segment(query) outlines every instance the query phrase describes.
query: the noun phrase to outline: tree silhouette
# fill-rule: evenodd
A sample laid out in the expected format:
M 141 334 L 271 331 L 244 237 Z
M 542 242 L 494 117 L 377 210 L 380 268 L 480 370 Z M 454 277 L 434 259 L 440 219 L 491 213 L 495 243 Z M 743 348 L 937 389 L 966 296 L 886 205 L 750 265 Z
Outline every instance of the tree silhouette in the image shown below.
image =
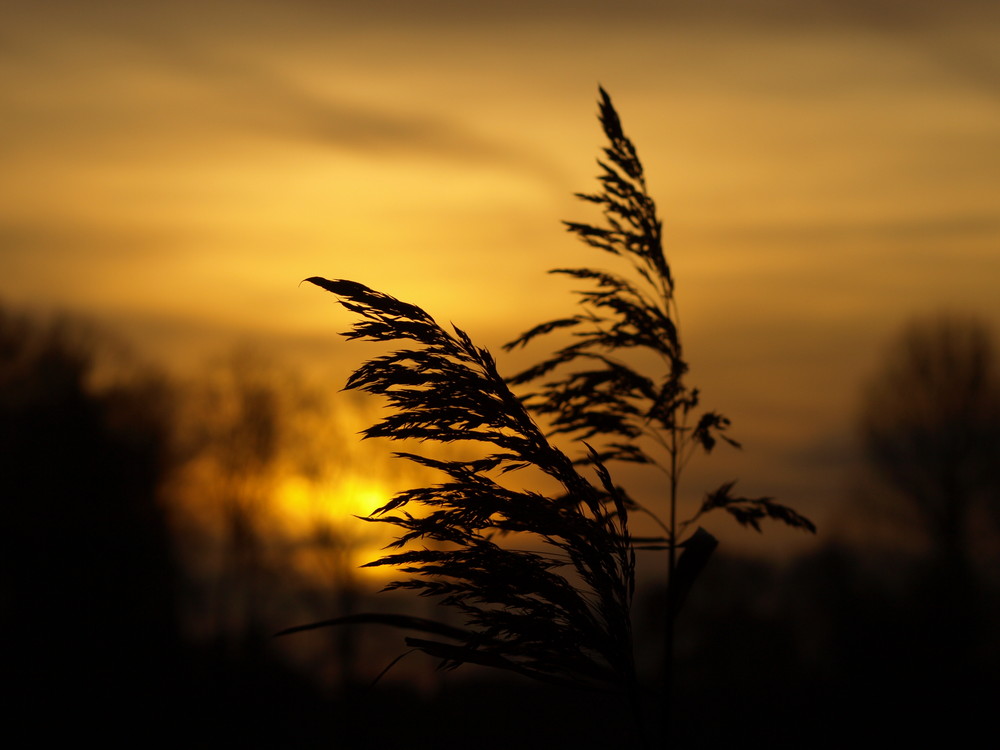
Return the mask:
M 984 323 L 972 318 L 944 316 L 912 322 L 892 346 L 883 370 L 870 385 L 865 395 L 861 426 L 864 452 L 873 472 L 898 508 L 912 521 L 927 540 L 936 563 L 954 575 L 965 576 L 969 565 L 970 526 L 975 520 L 1000 519 L 1000 479 L 996 473 L 1000 462 L 1000 379 L 991 332 Z
M 979 723 L 972 706 L 996 702 L 988 686 L 996 684 L 996 580 L 988 580 L 989 562 L 997 562 L 1000 510 L 1000 378 L 992 334 L 985 323 L 972 317 L 941 315 L 912 321 L 889 347 L 883 367 L 866 388 L 860 422 L 862 445 L 871 480 L 856 513 L 861 521 L 876 525 L 887 520 L 922 546 L 923 555 L 884 558 L 882 568 L 891 568 L 894 559 L 904 564 L 894 585 L 882 587 L 880 598 L 870 597 L 858 617 L 865 627 L 846 631 L 845 654 L 864 683 L 895 680 L 912 716 L 925 711 L 945 717 L 966 717 L 960 722 L 950 721 L 947 729 Z
M 164 473 L 170 466 L 170 389 L 157 377 L 128 377 L 99 387 L 94 384 L 96 335 L 68 320 L 46 323 L 0 309 L 0 494 L 4 515 L 0 545 L 4 574 L 0 591 L 4 605 L 4 674 L 15 714 L 19 705 L 38 718 L 40 709 L 76 728 L 100 724 L 102 733 L 124 731 L 124 726 L 106 727 L 109 705 L 145 728 L 166 721 L 165 701 L 174 688 L 180 640 L 176 621 L 175 570 L 158 489 Z

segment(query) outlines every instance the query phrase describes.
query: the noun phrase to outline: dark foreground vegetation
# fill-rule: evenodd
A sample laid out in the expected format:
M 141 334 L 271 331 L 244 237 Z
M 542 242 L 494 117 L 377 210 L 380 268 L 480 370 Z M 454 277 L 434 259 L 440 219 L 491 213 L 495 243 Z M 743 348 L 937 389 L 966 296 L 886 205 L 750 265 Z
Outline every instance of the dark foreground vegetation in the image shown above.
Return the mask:
M 399 649 L 370 629 L 355 632 L 355 680 L 343 682 L 344 657 L 334 656 L 324 671 L 304 669 L 268 635 L 289 621 L 289 608 L 266 606 L 266 592 L 239 617 L 215 629 L 183 626 L 222 606 L 212 598 L 229 595 L 204 583 L 214 571 L 179 564 L 195 540 L 167 523 L 170 507 L 163 490 L 180 462 L 171 420 L 188 394 L 161 379 L 141 377 L 109 387 L 90 384 L 99 354 L 69 328 L 53 329 L 5 312 L 2 317 L 0 493 L 3 499 L 3 653 L 9 729 L 41 741 L 67 732 L 120 747 L 159 738 L 187 746 L 367 747 L 615 747 L 629 724 L 620 707 L 597 694 L 552 688 L 517 677 L 501 680 L 486 672 L 433 673 L 433 661 L 414 654 L 373 688 L 368 685 Z M 968 580 L 953 588 L 938 576 L 934 548 L 911 522 L 908 550 L 829 540 L 816 552 L 780 567 L 718 555 L 710 561 L 678 624 L 676 739 L 678 747 L 766 746 L 839 747 L 861 736 L 922 746 L 935 733 L 960 746 L 981 730 L 990 737 L 1000 675 L 998 548 L 988 515 L 967 536 Z M 659 616 L 646 605 L 658 595 L 640 590 L 634 605 L 639 665 L 657 659 Z M 237 581 L 265 592 L 274 569 L 233 564 Z M 335 591 L 316 592 L 298 617 L 329 613 Z M 884 493 L 878 501 L 907 513 L 906 499 Z M 988 477 L 976 496 L 996 498 L 997 483 Z M 300 636 L 319 639 L 328 653 L 336 643 L 322 632 Z M 852 509 L 863 527 L 881 523 L 881 515 L 867 520 Z M 357 610 L 371 609 L 377 602 L 360 600 Z

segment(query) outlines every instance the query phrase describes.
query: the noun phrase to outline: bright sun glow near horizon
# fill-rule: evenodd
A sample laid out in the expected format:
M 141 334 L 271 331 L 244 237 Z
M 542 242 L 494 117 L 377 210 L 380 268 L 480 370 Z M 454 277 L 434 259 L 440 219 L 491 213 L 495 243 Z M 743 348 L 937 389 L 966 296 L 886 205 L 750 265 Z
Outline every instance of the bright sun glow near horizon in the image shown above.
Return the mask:
M 275 493 L 275 511 L 288 536 L 293 538 L 327 534 L 326 548 L 309 548 L 295 558 L 303 573 L 322 576 L 331 572 L 342 576 L 363 575 L 379 580 L 398 574 L 390 567 L 361 567 L 383 556 L 383 548 L 392 538 L 390 527 L 379 524 L 369 524 L 356 517 L 365 517 L 390 500 L 394 493 L 376 477 L 348 475 L 336 483 L 317 483 L 305 477 L 292 475 L 282 480 Z M 340 571 L 329 571 L 330 557 L 336 558 L 346 567 Z

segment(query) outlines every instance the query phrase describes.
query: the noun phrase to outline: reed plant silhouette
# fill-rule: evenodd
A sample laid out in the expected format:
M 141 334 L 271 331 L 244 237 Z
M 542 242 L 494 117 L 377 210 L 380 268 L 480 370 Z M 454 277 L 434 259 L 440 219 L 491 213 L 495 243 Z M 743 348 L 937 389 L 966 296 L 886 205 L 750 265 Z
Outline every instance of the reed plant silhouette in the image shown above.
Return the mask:
M 699 411 L 699 393 L 683 381 L 688 369 L 682 350 L 672 272 L 663 252 L 661 222 L 646 188 L 643 168 L 606 91 L 600 89 L 599 116 L 608 144 L 600 161 L 600 193 L 577 195 L 602 209 L 603 224 L 565 223 L 585 244 L 616 257 L 630 268 L 625 275 L 585 267 L 552 271 L 588 283 L 575 314 L 538 325 L 507 344 L 508 351 L 549 335 L 570 334 L 569 341 L 539 364 L 505 380 L 491 355 L 458 327 L 443 328 L 422 309 L 352 281 L 309 278 L 359 318 L 346 338 L 404 342 L 403 348 L 370 360 L 355 371 L 345 386 L 385 397 L 394 410 L 363 436 L 478 445 L 474 458 L 446 460 L 405 452 L 396 455 L 442 472 L 448 478 L 440 484 L 403 491 L 364 520 L 394 525 L 402 531 L 389 553 L 368 566 L 395 566 L 410 576 L 385 588 L 412 589 L 460 612 L 464 626 L 401 615 L 352 615 L 289 629 L 282 633 L 349 623 L 381 623 L 417 631 L 405 643 L 439 659 L 445 669 L 468 663 L 509 670 L 550 683 L 612 691 L 627 699 L 642 735 L 645 730 L 635 666 L 630 609 L 635 584 L 636 550 L 651 549 L 665 551 L 666 603 L 664 686 L 671 682 L 674 622 L 686 595 L 717 544 L 715 538 L 695 523 L 706 513 L 722 509 L 742 525 L 757 529 L 767 517 L 813 533 L 811 521 L 769 497 L 746 498 L 734 494 L 732 481 L 708 493 L 691 518 L 678 518 L 679 482 L 684 467 L 695 452 L 710 452 L 720 440 L 738 446 L 726 433 L 730 421 L 715 411 Z M 658 466 L 665 476 L 663 498 L 655 507 L 645 507 L 614 481 L 608 465 L 614 461 Z M 539 470 L 561 489 L 551 494 L 512 488 L 502 482 L 512 471 Z M 629 529 L 630 514 L 650 514 L 663 534 L 635 539 Z M 564 439 L 580 448 L 574 459 L 553 443 Z M 656 361 L 656 370 L 645 373 L 634 361 Z M 670 692 L 666 687 L 659 710 L 665 714 Z

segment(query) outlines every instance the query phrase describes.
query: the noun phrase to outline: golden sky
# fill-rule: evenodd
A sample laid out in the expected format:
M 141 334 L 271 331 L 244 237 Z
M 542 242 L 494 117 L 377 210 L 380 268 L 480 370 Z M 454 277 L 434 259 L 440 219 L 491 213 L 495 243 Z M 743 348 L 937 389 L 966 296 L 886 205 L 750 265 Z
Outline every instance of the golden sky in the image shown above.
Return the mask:
M 674 267 L 692 376 L 708 405 L 729 415 L 747 451 L 696 467 L 692 479 L 742 477 L 748 493 L 773 494 L 817 516 L 848 487 L 849 443 L 859 387 L 875 368 L 886 340 L 911 316 L 946 309 L 976 313 L 1000 324 L 1000 6 L 988 1 L 806 0 L 671 2 L 343 2 L 339 0 L 114 2 L 0 0 L 0 298 L 11 305 L 78 311 L 115 325 L 154 356 L 194 360 L 221 342 L 250 338 L 289 350 L 323 346 L 319 356 L 348 369 L 365 355 L 334 337 L 348 321 L 326 294 L 297 282 L 311 275 L 352 278 L 428 308 L 492 348 L 572 304 L 567 285 L 544 274 L 549 267 L 603 263 L 562 231 L 558 220 L 594 218 L 570 193 L 592 189 L 600 139 L 595 102 L 598 82 L 609 90 L 644 163 L 664 219 L 668 258 Z

